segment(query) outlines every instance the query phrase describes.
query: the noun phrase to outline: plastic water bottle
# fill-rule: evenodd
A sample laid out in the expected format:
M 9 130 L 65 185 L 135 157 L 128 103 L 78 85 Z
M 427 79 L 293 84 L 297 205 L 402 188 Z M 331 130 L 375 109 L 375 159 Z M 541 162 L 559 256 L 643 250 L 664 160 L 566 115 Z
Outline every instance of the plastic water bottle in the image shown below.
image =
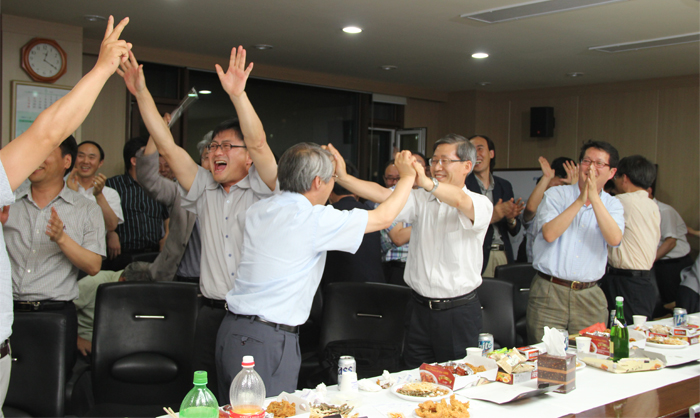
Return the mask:
M 180 407 L 179 414 L 180 418 L 218 418 L 218 402 L 212 393 L 207 387 L 208 380 L 206 371 L 195 371 L 193 380 L 194 386 L 185 397 Z
M 230 414 L 232 418 L 263 418 L 265 414 L 264 406 L 264 402 L 266 394 L 265 387 L 261 377 L 254 369 L 254 360 L 253 356 L 244 356 L 242 363 L 243 368 L 234 379 L 231 385 L 229 395 L 232 408 Z

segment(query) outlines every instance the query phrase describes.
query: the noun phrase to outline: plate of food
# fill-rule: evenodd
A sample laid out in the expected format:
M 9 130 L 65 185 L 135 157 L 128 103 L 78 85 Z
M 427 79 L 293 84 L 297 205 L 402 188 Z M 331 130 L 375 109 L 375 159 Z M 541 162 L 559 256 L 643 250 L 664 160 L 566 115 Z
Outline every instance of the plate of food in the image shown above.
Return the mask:
M 582 369 L 586 367 L 586 363 L 582 362 L 583 361 L 576 360 L 576 369 L 577 371 Z
M 322 403 L 318 404 L 314 404 L 310 405 L 310 418 L 321 418 L 333 415 L 339 415 L 343 418 L 357 418 L 358 414 L 353 412 L 354 407 L 347 404 L 337 405 Z
M 680 349 L 688 347 L 689 343 L 686 341 L 678 338 L 670 337 L 650 337 L 647 339 L 646 346 L 648 347 L 666 349 Z
M 396 385 L 390 391 L 400 398 L 405 400 L 417 402 L 423 402 L 427 400 L 438 400 L 452 395 L 452 390 L 447 387 L 433 383 L 427 382 L 413 382 Z

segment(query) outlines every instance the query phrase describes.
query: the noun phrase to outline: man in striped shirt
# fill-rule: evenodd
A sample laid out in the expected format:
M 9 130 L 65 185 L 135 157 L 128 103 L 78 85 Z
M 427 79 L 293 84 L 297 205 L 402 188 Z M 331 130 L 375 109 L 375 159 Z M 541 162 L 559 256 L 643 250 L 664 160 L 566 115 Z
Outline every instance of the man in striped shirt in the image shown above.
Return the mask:
M 145 148 L 147 142 L 140 138 L 133 138 L 125 144 L 123 153 L 125 166 L 125 174 L 112 177 L 107 180 L 106 185 L 114 189 L 119 193 L 124 216 L 124 223 L 117 226 L 116 231 L 107 234 L 107 243 L 109 258 L 103 269 L 116 271 L 124 269 L 131 261 L 130 255 L 147 252 L 160 252 L 160 242 L 164 237 L 165 223 L 168 218 L 167 208 L 150 197 L 137 181 L 136 172 L 136 153 L 140 150 Z

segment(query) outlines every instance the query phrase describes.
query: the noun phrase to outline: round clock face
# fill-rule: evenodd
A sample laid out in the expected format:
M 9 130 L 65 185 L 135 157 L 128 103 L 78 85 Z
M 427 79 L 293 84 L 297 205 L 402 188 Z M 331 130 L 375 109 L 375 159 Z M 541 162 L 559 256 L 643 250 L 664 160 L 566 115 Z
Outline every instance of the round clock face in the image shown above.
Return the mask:
M 31 48 L 28 55 L 28 63 L 31 69 L 38 75 L 42 77 L 52 77 L 59 73 L 63 64 L 63 58 L 57 48 L 52 45 L 44 43 L 40 43 Z

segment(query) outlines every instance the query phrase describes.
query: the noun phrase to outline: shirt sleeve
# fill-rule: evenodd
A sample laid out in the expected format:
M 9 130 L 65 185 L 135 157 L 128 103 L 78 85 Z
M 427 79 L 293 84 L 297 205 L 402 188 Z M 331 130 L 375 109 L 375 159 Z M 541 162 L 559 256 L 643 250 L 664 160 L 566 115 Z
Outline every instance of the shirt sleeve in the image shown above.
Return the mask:
M 102 192 L 107 202 L 110 207 L 114 212 L 118 219 L 118 224 L 123 224 L 124 221 L 123 212 L 121 205 L 121 200 L 119 194 L 113 189 L 105 186 Z
M 475 233 L 479 233 L 488 229 L 493 212 L 493 205 L 486 196 L 469 191 L 465 192 L 462 189 L 462 192 L 467 194 L 472 199 L 474 210 L 474 223 L 460 209 L 458 212 L 460 223 L 464 229 L 472 229 Z
M 624 214 L 624 209 L 622 203 L 617 199 L 613 197 L 608 196 L 609 200 L 605 206 L 609 213 L 611 215 L 618 226 L 622 234 L 624 234 L 625 227 Z M 610 246 L 616 248 L 620 246 L 622 242 L 622 239 L 617 246 Z
M 315 206 L 314 209 L 318 218 L 315 234 L 315 243 L 317 251 L 342 251 L 355 254 L 361 244 L 368 221 L 368 211 L 360 209 L 355 209 L 348 211 L 337 210 L 331 206 Z
M 280 189 L 279 183 L 279 179 L 276 180 L 275 189 L 274 191 L 269 189 L 269 188 L 261 178 L 257 170 L 253 164 L 249 170 L 248 175 L 251 189 L 262 199 L 269 197 L 275 194 L 279 193 Z
M 558 216 L 565 208 L 561 207 L 561 188 L 559 187 L 553 187 L 546 191 L 539 206 L 538 207 L 536 215 L 537 223 L 541 226 L 549 222 Z
M 429 193 L 422 189 L 416 189 L 411 191 L 408 198 L 406 203 L 401 211 L 397 217 L 396 216 L 395 222 L 414 223 L 416 215 L 418 204 L 418 199 L 425 197 L 418 194 L 421 193 Z
M 10 183 L 1 161 L 0 162 L 0 205 L 4 206 L 9 205 L 15 202 L 14 194 L 11 189 Z
M 96 203 L 85 199 L 87 203 L 85 210 L 86 214 L 81 245 L 82 247 L 103 257 L 106 257 L 106 233 L 104 220 L 101 209 Z
M 187 191 L 180 185 L 178 185 L 178 189 L 181 195 L 181 207 L 192 213 L 198 214 L 199 207 L 198 203 L 202 203 L 204 199 L 199 199 L 204 193 L 207 187 L 217 185 L 211 173 L 202 167 L 199 167 L 197 173 L 189 191 Z
M 685 223 L 675 209 L 670 207 L 660 212 L 660 223 L 661 241 L 670 238 L 681 239 L 685 236 L 686 228 L 684 228 L 683 234 L 681 234 L 677 226 L 680 222 L 685 226 Z

